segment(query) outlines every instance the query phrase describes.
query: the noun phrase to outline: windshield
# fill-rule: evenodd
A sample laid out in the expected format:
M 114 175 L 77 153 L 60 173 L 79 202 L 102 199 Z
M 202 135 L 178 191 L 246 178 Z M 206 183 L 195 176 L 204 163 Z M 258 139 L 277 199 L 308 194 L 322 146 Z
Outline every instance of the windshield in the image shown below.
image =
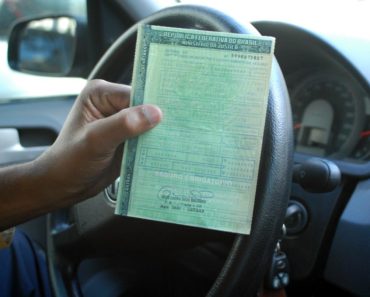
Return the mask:
M 14 22 L 21 19 L 49 15 L 68 15 L 82 19 L 86 19 L 86 0 L 30 0 L 26 1 L 22 0 L 0 0 L 0 103 L 8 102 L 10 100 L 32 98 L 34 99 L 55 96 L 74 95 L 79 93 L 86 81 L 80 78 L 66 78 L 44 77 L 21 73 L 11 70 L 8 65 L 7 58 L 7 42 L 9 33 Z
M 232 15 L 248 21 L 263 20 L 272 20 L 302 23 L 312 23 L 313 18 L 317 22 L 317 26 L 326 26 L 332 17 L 341 18 L 344 24 L 349 21 L 354 21 L 359 22 L 363 18 L 368 18 L 368 13 L 370 5 L 370 0 L 280 0 L 192 0 L 177 0 L 178 3 L 191 4 L 199 4 L 214 7 L 226 13 L 232 13 Z

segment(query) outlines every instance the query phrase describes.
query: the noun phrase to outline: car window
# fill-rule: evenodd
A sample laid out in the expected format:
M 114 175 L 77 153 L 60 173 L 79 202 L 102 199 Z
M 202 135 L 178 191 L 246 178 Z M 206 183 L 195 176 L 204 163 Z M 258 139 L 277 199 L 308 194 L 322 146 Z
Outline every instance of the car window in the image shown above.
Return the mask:
M 17 20 L 17 19 L 42 15 L 63 14 L 76 16 L 82 18 L 86 18 L 86 5 L 85 0 L 33 0 L 24 1 L 20 0 L 0 0 L 0 36 L 5 38 L 13 22 Z
M 10 69 L 7 60 L 7 43 L 9 32 L 13 24 L 19 19 L 49 15 L 69 15 L 82 19 L 86 18 L 86 0 L 30 0 L 26 1 L 22 0 L 0 0 L 0 103 L 8 102 L 10 100 L 43 98 L 52 96 L 77 95 L 84 85 L 86 81 L 80 78 L 68 78 L 44 77 L 17 72 Z

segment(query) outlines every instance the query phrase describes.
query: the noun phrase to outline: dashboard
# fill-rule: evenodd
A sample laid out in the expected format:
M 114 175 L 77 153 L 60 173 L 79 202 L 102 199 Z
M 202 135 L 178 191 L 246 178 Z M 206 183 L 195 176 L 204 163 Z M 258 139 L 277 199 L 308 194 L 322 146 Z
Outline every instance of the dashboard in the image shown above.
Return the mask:
M 354 163 L 363 163 L 370 160 L 370 95 L 368 85 L 360 76 L 349 62 L 338 52 L 323 41 L 308 32 L 298 28 L 281 23 L 279 25 L 261 22 L 255 25 L 263 34 L 277 36 L 276 56 L 282 69 L 286 79 L 290 96 L 293 116 L 295 145 L 295 152 L 320 157 L 328 157 L 335 160 L 343 160 Z
M 304 281 L 310 286 L 308 279 L 319 272 L 330 283 L 358 296 L 368 296 L 370 289 L 368 282 L 370 267 L 362 263 L 370 263 L 370 256 L 368 252 L 369 238 L 363 231 L 370 226 L 369 206 L 370 146 L 370 78 L 368 52 L 370 41 L 365 38 L 339 38 L 340 34 L 325 34 L 317 30 L 305 29 L 308 27 L 272 21 L 262 21 L 253 23 L 262 34 L 276 37 L 276 45 L 275 54 L 286 80 L 291 102 L 295 150 L 294 162 L 301 163 L 311 157 L 323 157 L 336 163 L 342 172 L 342 183 L 335 191 L 328 193 L 309 193 L 296 184 L 292 184 L 289 206 L 300 209 L 299 215 L 292 219 L 298 221 L 305 217 L 299 231 L 292 229 L 282 244 L 289 258 L 293 280 Z M 296 295 L 300 296 L 303 291 L 296 291 Z

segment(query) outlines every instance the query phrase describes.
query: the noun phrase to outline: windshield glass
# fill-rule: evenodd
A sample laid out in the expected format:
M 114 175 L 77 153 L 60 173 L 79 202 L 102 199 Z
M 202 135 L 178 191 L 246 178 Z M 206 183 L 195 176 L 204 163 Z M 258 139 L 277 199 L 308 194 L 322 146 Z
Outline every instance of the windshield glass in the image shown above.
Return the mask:
M 178 3 L 191 4 L 199 4 L 213 7 L 225 12 L 249 21 L 259 20 L 272 20 L 293 22 L 306 23 L 312 23 L 313 18 L 319 27 L 327 25 L 328 21 L 333 18 L 341 18 L 344 24 L 348 21 L 359 21 L 363 18 L 368 18 L 368 11 L 370 4 L 370 0 L 306 0 L 304 1 L 290 0 L 205 0 L 177 0 Z
M 26 18 L 51 15 L 68 15 L 82 19 L 86 19 L 86 0 L 30 0 L 26 1 L 22 0 L 0 0 L 0 103 L 8 102 L 9 100 L 34 98 L 33 99 L 55 96 L 73 95 L 78 93 L 83 87 L 85 80 L 78 78 L 67 78 L 45 77 L 27 74 L 14 71 L 9 68 L 7 60 L 7 42 L 12 25 L 18 20 Z

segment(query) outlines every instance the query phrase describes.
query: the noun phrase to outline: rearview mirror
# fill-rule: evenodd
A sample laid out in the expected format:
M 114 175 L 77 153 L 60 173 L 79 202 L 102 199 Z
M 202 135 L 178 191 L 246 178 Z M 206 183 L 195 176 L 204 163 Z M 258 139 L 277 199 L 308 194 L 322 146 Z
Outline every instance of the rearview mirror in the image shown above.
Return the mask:
M 64 16 L 51 17 L 22 21 L 16 24 L 12 29 L 8 45 L 8 59 L 9 65 L 12 69 L 23 72 L 41 75 L 56 76 L 66 76 L 71 75 L 75 67 L 74 63 L 77 55 L 77 37 L 78 23 L 75 19 Z

